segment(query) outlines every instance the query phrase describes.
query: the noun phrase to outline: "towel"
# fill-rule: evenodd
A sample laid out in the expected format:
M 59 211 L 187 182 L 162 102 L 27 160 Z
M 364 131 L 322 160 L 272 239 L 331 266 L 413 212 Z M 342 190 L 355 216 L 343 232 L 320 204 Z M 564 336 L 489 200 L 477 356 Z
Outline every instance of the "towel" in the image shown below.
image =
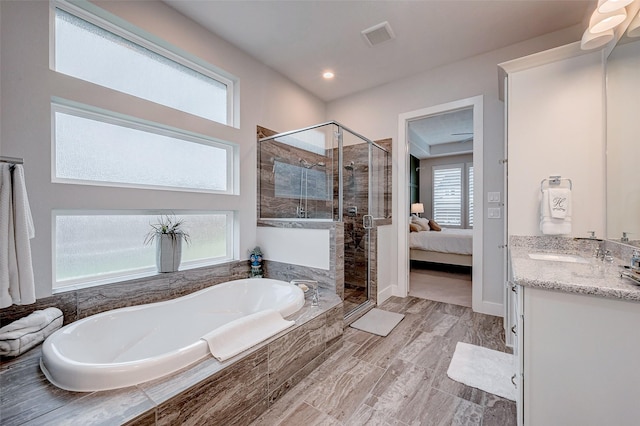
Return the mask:
M 207 342 L 212 355 L 220 361 L 224 361 L 294 325 L 295 321 L 290 321 L 284 320 L 280 313 L 271 309 L 267 309 L 243 317 L 219 327 L 201 338 Z
M 9 273 L 9 261 L 10 257 L 9 250 L 10 243 L 14 240 L 9 236 L 13 234 L 13 220 L 11 170 L 10 164 L 4 163 L 0 163 L 0 308 L 4 308 L 12 305 L 13 301 L 9 291 L 10 284 Z
M 15 304 L 21 305 L 35 303 L 35 286 L 33 273 L 30 240 L 35 235 L 31 213 L 26 190 L 23 165 L 12 166 L 8 164 L 0 164 L 0 227 L 0 309 Z
M 540 229 L 543 234 L 548 235 L 562 235 L 571 233 L 571 213 L 572 208 L 569 196 L 563 206 L 565 210 L 561 213 L 559 208 L 557 214 L 565 214 L 564 217 L 553 217 L 552 212 L 552 200 L 551 190 L 561 190 L 565 188 L 551 188 L 542 190 L 542 197 L 540 207 Z
M 571 190 L 567 188 L 549 188 L 548 191 L 549 206 L 552 219 L 554 218 L 564 219 L 567 215 L 570 210 L 571 204 Z
M 63 322 L 63 315 L 60 309 L 53 307 L 42 310 L 38 310 L 5 326 L 0 329 L 0 355 L 16 357 L 42 342 L 51 334 L 62 326 Z

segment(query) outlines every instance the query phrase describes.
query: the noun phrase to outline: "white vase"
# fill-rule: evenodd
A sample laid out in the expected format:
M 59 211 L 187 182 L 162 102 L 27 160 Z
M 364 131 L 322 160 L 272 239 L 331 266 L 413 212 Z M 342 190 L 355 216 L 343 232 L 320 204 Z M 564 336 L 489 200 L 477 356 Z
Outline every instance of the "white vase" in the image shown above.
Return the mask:
M 171 236 L 167 234 L 160 234 L 157 239 L 156 262 L 158 272 L 163 273 L 177 271 L 181 263 L 182 245 L 182 236 L 178 234 L 174 236 L 176 238 L 171 238 Z

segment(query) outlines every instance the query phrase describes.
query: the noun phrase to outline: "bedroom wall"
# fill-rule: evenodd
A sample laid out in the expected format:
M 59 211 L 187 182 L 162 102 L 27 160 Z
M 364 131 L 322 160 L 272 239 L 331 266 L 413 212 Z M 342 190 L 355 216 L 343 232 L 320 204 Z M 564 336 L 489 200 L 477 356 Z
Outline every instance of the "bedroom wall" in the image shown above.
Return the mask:
M 475 177 L 484 180 L 484 192 L 497 191 L 504 193 L 503 168 L 498 161 L 504 157 L 504 104 L 498 98 L 498 85 L 497 64 L 509 60 L 569 43 L 580 39 L 583 29 L 577 26 L 496 50 L 349 96 L 329 103 L 327 107 L 327 118 L 336 120 L 374 140 L 389 137 L 397 139 L 398 131 L 398 118 L 400 114 L 478 95 L 484 95 L 484 175 Z M 484 253 L 483 276 L 484 287 L 482 300 L 492 304 L 503 304 L 503 293 L 504 249 L 500 248 L 504 238 L 504 219 L 486 219 L 486 213 L 483 223 L 484 234 L 483 249 Z M 393 281 L 379 283 L 379 292 L 385 295 L 400 294 L 398 287 L 398 262 L 392 261 L 384 265 L 392 271 L 388 275 Z M 387 234 L 393 237 L 383 243 L 393 247 L 393 259 L 397 259 L 397 222 L 394 217 L 393 231 Z M 408 177 L 394 175 L 394 188 L 406 188 Z M 393 158 L 394 169 L 400 160 L 405 162 L 405 158 Z M 396 206 L 397 211 L 404 212 L 408 206 Z M 403 182 L 400 186 L 397 179 Z
M 438 165 L 444 165 L 465 163 L 469 163 L 473 162 L 473 154 L 461 154 L 463 155 L 458 155 L 425 159 L 420 160 L 419 180 L 420 184 L 420 200 L 424 205 L 425 212 L 422 216 L 432 218 L 433 204 L 432 190 L 433 186 L 433 178 L 432 167 Z
M 26 180 L 37 237 L 31 240 L 37 297 L 50 296 L 52 283 L 52 229 L 51 210 L 55 208 L 81 209 L 92 208 L 233 210 L 237 212 L 238 250 L 239 259 L 246 259 L 248 250 L 256 246 L 256 128 L 257 124 L 276 129 L 296 129 L 325 121 L 325 103 L 274 71 L 159 1 L 125 2 L 98 2 L 99 6 L 146 31 L 153 37 L 164 40 L 238 77 L 240 82 L 240 127 L 236 128 L 219 124 L 53 72 L 49 68 L 49 1 L 30 1 L 0 2 L 1 18 L 0 30 L 2 71 L 0 86 L 2 90 L 1 105 L 2 111 L 2 155 L 24 157 Z M 197 197 L 190 194 L 175 194 L 169 205 L 162 191 L 100 187 L 86 185 L 51 184 L 51 120 L 50 104 L 52 95 L 162 123 L 238 144 L 240 153 L 240 195 Z M 329 251 L 328 245 L 318 249 Z

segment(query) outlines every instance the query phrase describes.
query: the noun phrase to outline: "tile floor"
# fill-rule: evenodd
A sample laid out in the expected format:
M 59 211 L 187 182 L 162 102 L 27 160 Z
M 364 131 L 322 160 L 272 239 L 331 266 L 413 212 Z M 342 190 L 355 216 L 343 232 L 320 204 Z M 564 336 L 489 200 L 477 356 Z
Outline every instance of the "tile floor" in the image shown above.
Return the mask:
M 457 305 L 472 307 L 472 279 L 470 270 L 466 271 L 454 270 L 456 271 L 439 270 L 435 270 L 420 268 L 411 268 L 410 273 L 410 296 Z
M 446 373 L 457 342 L 462 341 L 506 352 L 501 318 L 473 313 L 470 308 L 412 297 L 402 298 L 392 297 L 383 303 L 379 308 L 405 314 L 405 319 L 385 338 L 350 328 L 345 329 L 343 347 L 295 387 L 252 424 L 253 426 L 370 425 L 462 425 L 507 426 L 516 424 L 516 410 L 515 403 L 450 380 Z

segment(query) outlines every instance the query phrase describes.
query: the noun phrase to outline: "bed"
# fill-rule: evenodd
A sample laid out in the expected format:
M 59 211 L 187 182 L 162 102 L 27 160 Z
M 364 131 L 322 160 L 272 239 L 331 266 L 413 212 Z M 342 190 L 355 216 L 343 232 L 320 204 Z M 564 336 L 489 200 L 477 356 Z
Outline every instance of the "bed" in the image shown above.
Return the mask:
M 410 259 L 418 261 L 438 263 L 465 266 L 472 266 L 472 239 L 473 229 L 458 229 L 442 228 L 442 231 L 428 231 L 410 232 L 409 236 L 410 248 Z

